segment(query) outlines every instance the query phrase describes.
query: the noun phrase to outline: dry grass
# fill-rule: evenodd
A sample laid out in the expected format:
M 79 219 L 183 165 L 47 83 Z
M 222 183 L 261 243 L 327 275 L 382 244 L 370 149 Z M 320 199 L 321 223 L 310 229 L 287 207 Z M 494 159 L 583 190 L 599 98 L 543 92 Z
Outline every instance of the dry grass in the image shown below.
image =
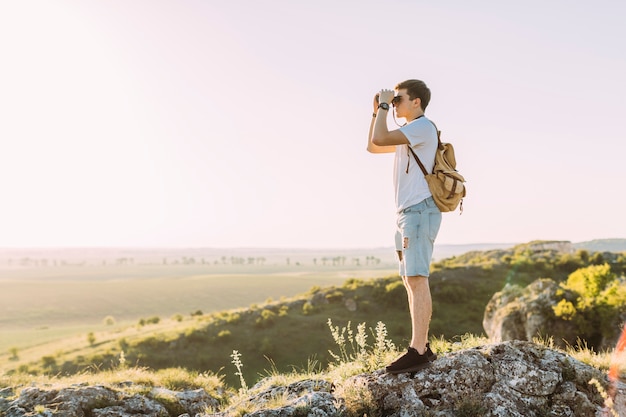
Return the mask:
M 79 384 L 89 385 L 120 386 L 132 381 L 128 390 L 142 391 L 154 387 L 161 387 L 173 390 L 194 389 L 201 388 L 219 398 L 224 387 L 222 377 L 214 374 L 192 372 L 178 368 L 172 368 L 156 371 L 152 371 L 145 368 L 131 367 L 133 368 L 119 368 L 114 370 L 87 372 L 70 376 L 37 375 L 23 374 L 19 373 L 0 376 L 0 387 L 15 387 L 18 394 L 21 388 L 29 386 L 44 386 L 48 388 L 61 388 Z

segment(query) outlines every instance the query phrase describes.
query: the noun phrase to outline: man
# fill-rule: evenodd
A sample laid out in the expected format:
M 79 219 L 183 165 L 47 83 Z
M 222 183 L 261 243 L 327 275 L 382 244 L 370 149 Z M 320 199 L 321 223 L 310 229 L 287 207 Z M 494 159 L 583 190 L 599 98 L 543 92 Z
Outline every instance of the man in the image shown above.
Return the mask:
M 386 367 L 387 372 L 394 374 L 417 371 L 430 365 L 437 358 L 428 345 L 428 330 L 432 312 L 432 302 L 428 279 L 434 243 L 441 223 L 441 213 L 435 204 L 423 174 L 408 148 L 410 145 L 429 173 L 433 169 L 435 154 L 438 145 L 437 130 L 433 123 L 424 116 L 424 112 L 430 100 L 430 91 L 424 82 L 419 80 L 408 80 L 398 84 L 394 90 L 382 89 L 374 98 L 374 111 L 369 133 L 367 150 L 372 153 L 386 153 L 395 152 L 393 181 L 397 214 L 396 249 L 399 261 L 399 268 L 407 293 L 412 329 L 411 342 L 405 354 Z M 391 104 L 394 108 L 397 117 L 404 118 L 407 123 L 398 129 L 390 131 L 387 126 L 387 117 Z

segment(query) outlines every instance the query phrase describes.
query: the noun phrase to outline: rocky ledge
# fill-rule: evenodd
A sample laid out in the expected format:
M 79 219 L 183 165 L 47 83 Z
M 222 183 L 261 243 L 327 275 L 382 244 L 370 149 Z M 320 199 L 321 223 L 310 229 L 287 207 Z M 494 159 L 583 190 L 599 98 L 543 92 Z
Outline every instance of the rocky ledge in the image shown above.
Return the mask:
M 287 386 L 272 386 L 262 381 L 249 391 L 248 397 L 220 411 L 218 401 L 201 390 L 178 392 L 156 388 L 147 389 L 95 386 L 76 386 L 59 389 L 33 387 L 22 389 L 16 397 L 12 388 L 0 390 L 0 415 L 8 417 L 34 416 L 75 417 L 110 417 L 175 416 L 219 417 L 247 415 L 251 417 L 326 416 L 421 416 L 442 417 L 465 416 L 505 417 L 541 417 L 546 416 L 597 417 L 609 415 L 602 393 L 609 389 L 606 374 L 561 352 L 528 342 L 511 341 L 445 354 L 428 368 L 417 373 L 391 376 L 381 370 L 351 377 L 341 381 L 311 380 L 298 381 Z M 626 387 L 620 385 L 616 391 L 613 415 L 626 416 Z M 601 389 L 589 382 L 596 379 Z

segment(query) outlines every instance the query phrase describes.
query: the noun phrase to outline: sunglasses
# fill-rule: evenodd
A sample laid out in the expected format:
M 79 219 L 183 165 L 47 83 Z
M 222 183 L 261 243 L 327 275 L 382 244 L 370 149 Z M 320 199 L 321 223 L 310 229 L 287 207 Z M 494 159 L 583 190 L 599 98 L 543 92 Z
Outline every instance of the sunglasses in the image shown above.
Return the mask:
M 398 95 L 393 98 L 391 102 L 394 106 L 395 105 L 399 104 L 402 100 L 403 96 L 402 95 Z

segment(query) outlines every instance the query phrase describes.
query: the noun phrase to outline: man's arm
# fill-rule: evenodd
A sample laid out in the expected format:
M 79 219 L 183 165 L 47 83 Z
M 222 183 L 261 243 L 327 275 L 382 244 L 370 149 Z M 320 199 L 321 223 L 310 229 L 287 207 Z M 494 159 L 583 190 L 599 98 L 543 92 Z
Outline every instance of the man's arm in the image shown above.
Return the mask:
M 376 118 L 373 117 L 370 127 L 367 150 L 372 153 L 385 153 L 394 152 L 396 145 L 408 144 L 409 142 L 405 135 L 398 130 L 389 131 L 387 125 L 387 115 L 388 111 L 378 107 L 378 96 L 382 103 L 390 103 L 393 98 L 394 92 L 391 90 L 383 90 L 375 96 L 374 103 Z
M 395 152 L 395 146 L 391 145 L 392 146 L 381 146 L 377 145 L 372 142 L 372 136 L 374 129 L 375 123 L 378 116 L 372 117 L 372 119 L 369 130 L 368 138 L 367 151 L 371 153 L 388 153 Z M 381 118 L 385 116 L 381 114 Z

